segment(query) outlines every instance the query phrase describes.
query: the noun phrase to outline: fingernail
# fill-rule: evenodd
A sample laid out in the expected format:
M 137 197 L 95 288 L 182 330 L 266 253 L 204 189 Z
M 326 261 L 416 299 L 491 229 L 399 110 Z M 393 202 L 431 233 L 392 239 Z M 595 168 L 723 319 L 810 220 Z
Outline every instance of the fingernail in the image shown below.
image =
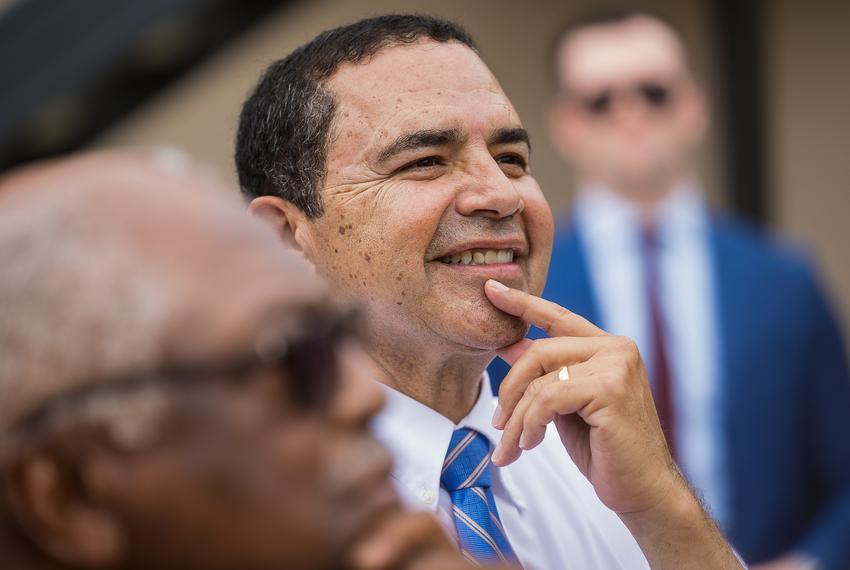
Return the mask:
M 501 441 L 495 448 L 491 456 L 491 460 L 494 464 L 499 465 L 503 451 Z
M 510 289 L 509 288 L 500 282 L 496 280 L 492 279 L 490 279 L 486 282 L 494 289 L 500 291 L 507 291 Z
M 524 450 L 527 450 L 530 442 L 526 432 L 523 432 L 520 437 L 519 442 L 519 447 Z
M 492 420 L 492 424 L 495 428 L 500 429 L 504 428 L 503 427 L 504 420 L 503 416 L 503 412 L 500 403 L 496 407 Z

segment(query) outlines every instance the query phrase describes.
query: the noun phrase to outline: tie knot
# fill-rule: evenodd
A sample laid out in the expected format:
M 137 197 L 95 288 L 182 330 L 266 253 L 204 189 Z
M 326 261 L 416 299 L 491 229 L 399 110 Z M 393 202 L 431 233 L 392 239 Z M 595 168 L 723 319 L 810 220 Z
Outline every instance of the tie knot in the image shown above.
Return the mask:
M 454 431 L 443 466 L 441 477 L 441 485 L 450 492 L 471 487 L 487 487 L 491 486 L 490 461 L 490 446 L 489 441 L 483 434 L 471 429 L 463 428 Z
M 661 237 L 659 234 L 658 222 L 654 220 L 644 220 L 640 226 L 640 237 L 642 248 L 646 251 L 653 252 L 661 248 Z

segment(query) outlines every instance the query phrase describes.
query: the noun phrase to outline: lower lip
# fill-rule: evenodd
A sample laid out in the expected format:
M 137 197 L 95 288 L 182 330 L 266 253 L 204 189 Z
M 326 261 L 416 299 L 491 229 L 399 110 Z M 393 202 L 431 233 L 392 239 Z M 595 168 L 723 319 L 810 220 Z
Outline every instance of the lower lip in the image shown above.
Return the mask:
M 483 278 L 504 279 L 516 278 L 522 276 L 522 268 L 516 263 L 506 263 L 470 265 L 460 264 L 447 264 L 437 261 L 433 263 L 449 271 L 455 271 L 472 276 L 478 276 Z

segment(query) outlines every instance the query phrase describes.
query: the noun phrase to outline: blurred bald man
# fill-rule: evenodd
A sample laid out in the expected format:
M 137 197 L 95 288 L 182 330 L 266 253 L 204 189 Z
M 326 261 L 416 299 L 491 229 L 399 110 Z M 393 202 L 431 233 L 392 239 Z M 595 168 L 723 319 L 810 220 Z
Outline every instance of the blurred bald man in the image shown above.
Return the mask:
M 576 173 L 578 192 L 571 219 L 562 220 L 556 234 L 545 297 L 580 313 L 611 332 L 634 338 L 647 360 L 655 402 L 671 449 L 692 484 L 700 490 L 742 557 L 752 563 L 773 561 L 774 568 L 850 568 L 850 457 L 846 443 L 850 434 L 850 380 L 838 330 L 807 260 L 758 229 L 708 210 L 692 164 L 709 122 L 706 97 L 689 69 L 682 39 L 666 22 L 642 13 L 622 13 L 579 21 L 560 34 L 554 55 L 558 94 L 551 108 L 550 127 L 554 145 Z
M 326 288 L 295 255 L 282 255 L 276 237 L 242 214 L 235 193 L 179 158 L 106 152 L 26 168 L 0 181 L 0 516 L 0 568 L 18 570 L 77 569 L 173 569 L 466 568 L 433 517 L 404 514 L 388 481 L 389 455 L 367 431 L 367 424 L 384 400 L 380 390 L 362 375 L 369 367 L 356 341 L 350 315 L 329 302 Z

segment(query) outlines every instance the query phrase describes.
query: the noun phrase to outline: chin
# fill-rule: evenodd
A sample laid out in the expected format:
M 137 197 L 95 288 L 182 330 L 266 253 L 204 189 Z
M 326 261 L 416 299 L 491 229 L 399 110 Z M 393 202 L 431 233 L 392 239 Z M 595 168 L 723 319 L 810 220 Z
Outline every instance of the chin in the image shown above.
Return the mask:
M 503 313 L 495 310 L 483 318 L 467 322 L 467 338 L 463 344 L 477 349 L 494 350 L 510 345 L 524 338 L 530 327 L 520 319 Z

